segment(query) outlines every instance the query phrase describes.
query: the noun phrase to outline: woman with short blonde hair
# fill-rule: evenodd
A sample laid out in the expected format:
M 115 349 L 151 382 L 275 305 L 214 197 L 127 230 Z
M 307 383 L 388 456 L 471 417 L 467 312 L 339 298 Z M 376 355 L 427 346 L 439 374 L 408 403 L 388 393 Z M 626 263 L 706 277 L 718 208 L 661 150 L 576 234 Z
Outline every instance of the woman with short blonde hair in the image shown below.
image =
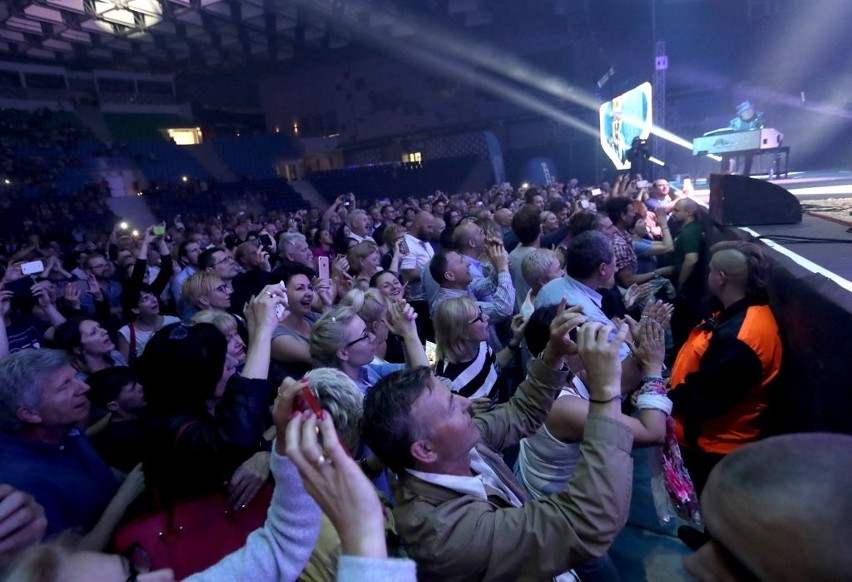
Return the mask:
M 198 271 L 184 281 L 181 291 L 184 302 L 200 310 L 214 310 L 227 311 L 230 307 L 230 299 L 232 292 L 230 285 L 224 282 L 219 276 L 207 271 Z
M 204 310 L 197 313 L 192 317 L 192 321 L 196 323 L 209 323 L 214 325 L 226 338 L 228 342 L 227 347 L 227 354 L 235 358 L 240 366 L 246 361 L 246 346 L 244 341 L 239 334 L 239 328 L 236 320 L 234 316 L 226 312 L 209 310 Z

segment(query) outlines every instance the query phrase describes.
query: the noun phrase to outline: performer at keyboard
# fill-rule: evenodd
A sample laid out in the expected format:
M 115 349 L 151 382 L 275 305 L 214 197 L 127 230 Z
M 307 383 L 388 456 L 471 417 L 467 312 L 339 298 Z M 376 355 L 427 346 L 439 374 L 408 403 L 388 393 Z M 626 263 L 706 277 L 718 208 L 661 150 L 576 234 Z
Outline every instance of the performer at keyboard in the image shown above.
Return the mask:
M 764 112 L 756 112 L 752 104 L 748 101 L 744 101 L 737 106 L 737 116 L 730 121 L 729 126 L 733 131 L 746 131 L 762 129 L 765 125 Z M 742 155 L 743 162 L 742 167 L 742 175 L 748 176 L 751 172 L 753 156 L 750 152 Z M 722 161 L 722 172 L 734 173 L 734 157 L 728 156 Z

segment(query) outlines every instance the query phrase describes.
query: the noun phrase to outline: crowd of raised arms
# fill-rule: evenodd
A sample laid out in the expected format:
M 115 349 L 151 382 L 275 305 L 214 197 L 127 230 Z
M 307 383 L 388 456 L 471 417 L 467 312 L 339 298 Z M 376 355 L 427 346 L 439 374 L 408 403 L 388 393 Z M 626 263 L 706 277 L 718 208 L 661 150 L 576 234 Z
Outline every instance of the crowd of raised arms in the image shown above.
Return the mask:
M 7 581 L 145 580 L 617 580 L 621 577 L 607 552 L 630 510 L 634 447 L 658 447 L 651 459 L 656 511 L 663 521 L 675 516 L 695 526 L 682 535 L 699 549 L 685 559 L 685 569 L 699 580 L 851 579 L 850 553 L 841 550 L 852 531 L 850 437 L 817 434 L 769 437 L 761 422 L 783 362 L 779 331 L 767 303 L 768 259 L 759 244 L 735 241 L 708 245 L 699 204 L 667 183 L 625 176 L 583 189 L 576 182 L 386 199 L 381 192 L 339 195 L 326 209 L 202 211 L 183 208 L 146 226 L 111 217 L 96 187 L 69 199 L 14 203 L 22 212 L 5 231 L 0 266 L 0 571 Z M 166 515 L 168 523 L 197 500 L 221 504 L 221 524 L 162 538 L 181 550 L 168 554 L 137 535 L 151 515 Z M 246 531 L 231 546 L 220 544 L 220 527 L 234 527 L 236 514 Z M 101 219 L 87 224 L 86 209 Z

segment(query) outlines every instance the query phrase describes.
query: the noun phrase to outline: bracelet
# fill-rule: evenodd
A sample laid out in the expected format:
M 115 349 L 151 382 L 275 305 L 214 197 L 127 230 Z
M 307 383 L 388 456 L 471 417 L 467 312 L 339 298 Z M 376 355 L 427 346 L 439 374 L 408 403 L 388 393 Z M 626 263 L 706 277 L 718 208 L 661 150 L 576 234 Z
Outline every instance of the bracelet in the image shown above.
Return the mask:
M 654 382 L 652 383 L 666 384 L 662 376 L 648 375 L 643 375 L 641 380 L 643 384 L 645 383 Z
M 589 397 L 589 402 L 593 403 L 602 404 L 606 404 L 612 402 L 617 399 L 621 399 L 621 395 L 617 395 L 605 400 L 601 400 L 590 398 Z

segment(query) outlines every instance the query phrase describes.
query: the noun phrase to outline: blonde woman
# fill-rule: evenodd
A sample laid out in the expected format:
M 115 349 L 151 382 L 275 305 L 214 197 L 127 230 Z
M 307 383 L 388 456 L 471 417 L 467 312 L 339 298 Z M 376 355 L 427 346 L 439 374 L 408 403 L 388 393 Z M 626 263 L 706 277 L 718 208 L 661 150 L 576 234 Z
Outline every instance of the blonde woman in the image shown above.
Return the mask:
M 380 262 L 381 259 L 378 247 L 372 241 L 364 241 L 357 244 L 349 250 L 347 257 L 350 270 L 350 274 L 356 278 L 356 283 L 359 288 L 367 289 L 369 286 L 369 280 L 374 274 L 382 270 Z
M 550 211 L 542 211 L 540 214 L 540 222 L 542 235 L 547 235 L 559 229 L 560 224 L 557 215 Z
M 342 371 L 365 393 L 382 377 L 402 368 L 403 364 L 393 364 L 376 360 L 375 335 L 358 313 L 358 309 L 351 306 L 339 306 L 332 309 L 321 317 L 312 328 L 309 347 L 314 366 L 334 367 Z M 408 365 L 413 367 L 430 365 L 418 335 L 415 321 L 416 315 L 411 307 L 403 301 L 391 304 L 388 322 L 392 330 L 402 337 Z
M 233 291 L 230 284 L 225 282 L 216 274 L 204 271 L 199 271 L 187 278 L 184 283 L 181 291 L 184 302 L 195 310 L 192 315 L 199 311 L 209 310 L 228 311 L 231 306 L 231 295 Z
M 437 345 L 436 354 L 437 360 L 436 375 L 449 379 L 452 391 L 473 401 L 474 415 L 485 412 L 497 404 L 508 400 L 508 392 L 504 376 L 499 372 L 512 361 L 515 352 L 519 351 L 524 327 L 524 319 L 518 314 L 511 321 L 512 338 L 507 347 L 495 354 L 488 344 L 489 334 L 489 317 L 475 301 L 468 297 L 457 297 L 440 302 L 435 309 L 433 321 Z
M 227 338 L 227 355 L 233 358 L 237 361 L 238 368 L 244 364 L 246 359 L 246 345 L 239 333 L 237 322 L 235 318 L 230 314 L 219 311 L 206 310 L 199 312 L 192 317 L 192 321 L 196 323 L 209 323 L 214 325 Z
M 378 360 L 395 363 L 405 363 L 404 356 L 403 343 L 399 336 L 391 332 L 389 320 L 389 310 L 390 302 L 378 289 L 372 288 L 365 291 L 355 289 L 351 290 L 342 300 L 341 305 L 353 307 L 364 322 L 369 330 L 373 333 L 375 341 L 375 356 Z

